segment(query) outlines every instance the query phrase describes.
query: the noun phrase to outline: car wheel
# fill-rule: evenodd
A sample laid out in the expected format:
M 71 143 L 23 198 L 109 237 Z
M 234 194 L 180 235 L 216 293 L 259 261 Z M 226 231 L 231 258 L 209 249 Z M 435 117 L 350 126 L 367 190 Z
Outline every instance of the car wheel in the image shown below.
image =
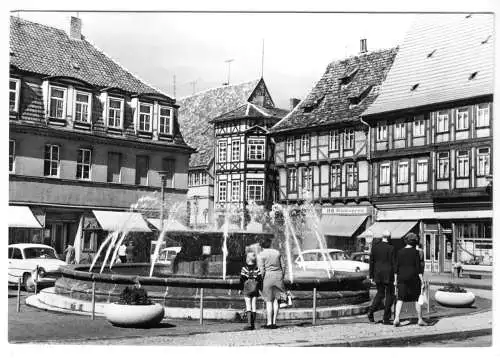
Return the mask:
M 356 267 L 355 270 L 355 272 L 360 272 L 360 268 L 358 267 Z
M 32 275 L 29 273 L 25 273 L 23 276 L 23 286 L 26 292 L 34 292 L 35 288 L 35 284 Z

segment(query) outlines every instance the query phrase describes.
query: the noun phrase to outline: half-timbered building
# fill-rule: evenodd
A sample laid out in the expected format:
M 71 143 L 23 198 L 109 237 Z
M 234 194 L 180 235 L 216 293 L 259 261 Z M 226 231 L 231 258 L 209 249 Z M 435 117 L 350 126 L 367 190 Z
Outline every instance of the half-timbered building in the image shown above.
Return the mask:
M 276 174 L 274 168 L 274 145 L 269 136 L 269 129 L 287 114 L 287 110 L 276 108 L 263 79 L 260 79 L 252 92 L 243 104 L 211 120 L 214 125 L 215 133 L 215 173 L 216 187 L 215 208 L 216 212 L 223 213 L 227 210 L 240 212 L 243 220 L 245 207 L 250 201 L 269 209 L 276 198 Z M 244 226 L 244 219 L 240 224 Z
M 330 63 L 322 77 L 305 99 L 288 115 L 270 130 L 276 143 L 275 152 L 275 162 L 279 175 L 279 201 L 290 205 L 306 199 L 312 199 L 321 213 L 321 226 L 329 247 L 354 250 L 358 247 L 356 238 L 371 221 L 372 209 L 370 202 L 369 134 L 369 128 L 361 119 L 360 115 L 377 97 L 380 86 L 391 66 L 398 49 L 392 49 L 366 52 L 366 40 L 361 40 L 361 54 Z
M 487 271 L 492 267 L 492 202 L 490 188 L 492 170 L 493 78 L 493 52 L 494 46 L 493 15 L 470 14 L 428 16 L 418 19 L 407 35 L 375 102 L 365 111 L 363 118 L 371 127 L 370 149 L 372 162 L 371 181 L 372 200 L 377 211 L 377 222 L 369 231 L 378 237 L 384 229 L 401 234 L 411 230 L 420 234 L 428 270 L 439 272 L 450 272 L 454 263 L 473 264 Z

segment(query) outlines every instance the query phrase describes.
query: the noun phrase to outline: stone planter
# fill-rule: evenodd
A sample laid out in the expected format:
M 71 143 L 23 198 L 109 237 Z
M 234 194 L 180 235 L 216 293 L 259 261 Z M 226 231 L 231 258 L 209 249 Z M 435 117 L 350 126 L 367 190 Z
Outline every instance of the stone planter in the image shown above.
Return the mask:
M 474 303 L 475 299 L 475 295 L 471 292 L 467 291 L 468 292 L 450 292 L 437 290 L 434 297 L 436 301 L 440 304 L 444 306 L 457 307 L 469 307 Z
M 129 327 L 145 327 L 154 326 L 160 323 L 164 316 L 164 307 L 157 303 L 150 305 L 127 305 L 112 303 L 105 308 L 105 316 L 109 322 L 116 326 Z

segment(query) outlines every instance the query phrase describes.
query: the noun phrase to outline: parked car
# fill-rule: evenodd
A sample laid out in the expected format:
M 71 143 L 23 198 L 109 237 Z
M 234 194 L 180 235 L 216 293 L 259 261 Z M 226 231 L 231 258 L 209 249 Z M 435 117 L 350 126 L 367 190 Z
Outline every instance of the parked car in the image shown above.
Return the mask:
M 337 249 L 317 249 L 313 250 L 306 250 L 302 252 L 303 261 L 300 256 L 294 261 L 300 268 L 304 268 L 310 270 L 321 270 L 329 269 L 334 271 L 349 272 L 360 272 L 368 274 L 369 269 L 369 265 L 366 263 L 358 261 L 350 260 L 344 251 Z M 330 259 L 326 256 L 329 255 Z
M 158 258 L 157 263 L 163 264 L 170 265 L 172 264 L 175 257 L 181 250 L 181 247 L 168 247 L 161 249 Z M 153 259 L 153 254 L 152 253 L 151 258 L 151 262 Z
M 67 264 L 58 258 L 56 251 L 51 246 L 40 244 L 12 244 L 8 246 L 8 283 L 16 284 L 21 277 L 22 283 L 26 291 L 33 291 L 35 287 L 35 278 L 37 281 L 37 285 L 48 285 L 53 284 L 58 276 L 60 267 Z
M 354 261 L 364 262 L 365 263 L 369 264 L 370 256 L 370 252 L 364 251 L 366 252 L 356 252 L 352 253 L 350 259 Z

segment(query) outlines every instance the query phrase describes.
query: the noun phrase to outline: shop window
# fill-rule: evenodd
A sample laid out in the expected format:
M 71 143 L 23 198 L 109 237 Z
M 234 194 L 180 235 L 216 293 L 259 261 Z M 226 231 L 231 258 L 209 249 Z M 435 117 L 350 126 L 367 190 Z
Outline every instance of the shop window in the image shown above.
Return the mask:
M 457 246 L 458 252 L 457 259 L 464 264 L 485 265 L 493 265 L 493 255 L 492 238 L 491 223 L 487 222 L 470 222 L 468 223 L 456 223 L 457 237 Z

